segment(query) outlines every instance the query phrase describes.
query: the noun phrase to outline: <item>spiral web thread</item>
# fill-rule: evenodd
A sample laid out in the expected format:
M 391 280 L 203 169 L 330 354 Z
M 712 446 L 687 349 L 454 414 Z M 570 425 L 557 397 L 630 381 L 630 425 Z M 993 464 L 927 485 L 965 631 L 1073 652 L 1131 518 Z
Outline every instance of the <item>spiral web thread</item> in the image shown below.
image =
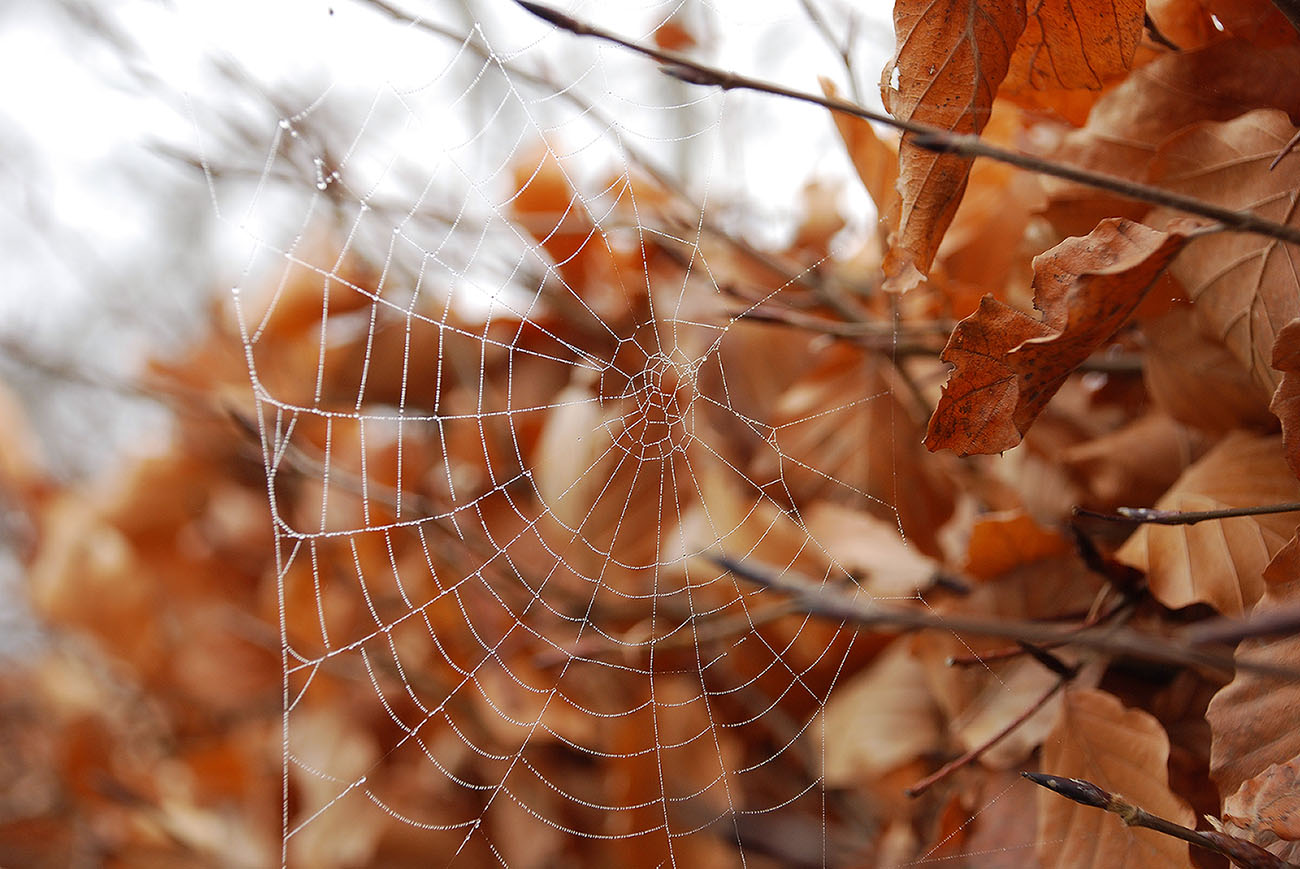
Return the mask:
M 394 55 L 416 45 L 420 67 L 358 99 L 332 86 L 299 101 L 280 100 L 239 225 L 254 241 L 236 307 L 258 409 L 276 537 L 284 652 L 284 863 L 297 866 L 365 859 L 378 846 L 452 865 L 765 865 L 800 855 L 810 866 L 852 863 L 861 807 L 826 784 L 827 706 L 837 686 L 880 647 L 848 626 L 793 613 L 781 597 L 732 575 L 718 557 L 849 591 L 862 600 L 923 599 L 922 577 L 869 575 L 856 555 L 866 540 L 890 541 L 897 560 L 913 558 L 931 481 L 903 476 L 897 443 L 918 441 L 890 359 L 810 331 L 769 324 L 773 311 L 802 316 L 835 258 L 805 238 L 806 217 L 746 198 L 748 150 L 770 148 L 788 165 L 825 166 L 833 128 L 823 113 L 743 95 L 719 95 L 670 81 L 639 60 L 544 29 L 507 3 L 476 24 L 429 17 L 385 22 Z M 685 10 L 665 2 L 627 13 L 644 39 Z M 375 17 L 378 3 L 338 11 Z M 739 11 L 705 8 L 725 24 Z

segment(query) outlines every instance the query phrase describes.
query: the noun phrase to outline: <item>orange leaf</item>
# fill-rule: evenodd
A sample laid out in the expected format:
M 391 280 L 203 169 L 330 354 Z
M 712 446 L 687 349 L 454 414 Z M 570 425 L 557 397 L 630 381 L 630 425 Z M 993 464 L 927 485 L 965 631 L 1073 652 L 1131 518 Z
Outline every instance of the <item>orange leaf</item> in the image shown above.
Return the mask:
M 1042 527 L 1022 510 L 981 516 L 972 527 L 966 558 L 965 572 L 975 578 L 986 581 L 994 579 L 1015 567 L 1049 557 L 1061 555 L 1071 548 L 1060 532 Z
M 1296 725 L 1296 710 L 1300 708 L 1300 682 L 1252 671 L 1238 670 L 1233 681 L 1216 693 L 1205 714 L 1212 733 L 1210 773 L 1222 794 L 1231 794 L 1245 782 L 1265 771 L 1271 764 L 1286 763 L 1300 754 L 1300 729 Z M 1274 571 L 1271 565 L 1265 574 L 1271 585 L 1251 614 L 1257 617 L 1274 610 L 1300 605 L 1300 580 L 1296 579 L 1296 548 L 1293 542 L 1275 558 L 1290 569 Z M 1236 655 L 1256 662 L 1293 668 L 1300 659 L 1300 636 L 1292 634 L 1273 638 L 1245 640 L 1239 644 Z
M 1014 54 L 1006 84 L 1037 89 L 1100 89 L 1107 79 L 1129 69 L 1141 38 L 1145 8 L 1144 0 L 1030 0 L 1026 27 Z
M 1147 572 L 1151 593 L 1165 606 L 1176 609 L 1200 602 L 1209 604 L 1223 614 L 1238 615 L 1249 609 L 1264 591 L 1262 571 L 1294 531 L 1294 518 L 1282 514 L 1238 517 L 1192 525 L 1145 525 L 1138 529 L 1117 553 L 1118 560 Z M 1189 468 L 1157 503 L 1158 509 L 1188 511 L 1250 506 L 1300 500 L 1300 484 L 1289 474 L 1282 459 L 1279 439 L 1238 432 L 1226 436 L 1217 446 Z
M 1157 720 L 1141 709 L 1125 708 L 1117 698 L 1101 690 L 1068 690 L 1058 724 L 1043 745 L 1041 770 L 1056 775 L 1089 780 L 1109 791 L 1120 794 L 1150 812 L 1186 826 L 1195 826 L 1194 812 L 1168 786 L 1169 739 Z M 1155 832 L 1127 826 L 1118 818 L 1045 791 L 1039 794 L 1039 858 L 1044 867 L 1079 866 L 1131 867 L 1188 866 L 1188 844 Z
M 1121 326 L 1163 269 L 1183 245 L 1187 235 L 1181 231 L 1162 232 L 1124 219 L 1107 219 L 1085 238 L 1070 238 L 1034 260 L 1035 306 L 1044 313 L 1042 322 L 986 296 L 975 314 L 958 323 L 941 357 L 955 366 L 931 421 L 924 444 L 932 451 L 948 447 L 962 455 L 1000 452 L 1015 446 L 1069 374 Z
M 998 87 L 1006 75 L 1012 51 L 1025 25 L 1024 0 L 897 0 L 894 11 L 897 52 L 882 74 L 882 99 L 886 108 L 897 118 L 922 122 L 962 134 L 978 134 L 987 122 Z M 964 192 L 972 160 L 961 156 L 935 153 L 911 144 L 910 136 L 904 136 L 900 150 L 899 190 L 902 200 L 900 225 L 884 262 L 887 290 L 902 291 L 914 287 L 923 280 Z
M 897 188 L 898 170 L 898 147 L 880 139 L 871 125 L 864 120 L 834 111 L 832 117 L 854 168 L 877 209 L 879 223 L 888 233 L 898 228 L 900 200 Z M 823 77 L 819 79 L 824 94 L 833 98 L 838 96 L 838 91 L 829 79 Z
M 1257 381 L 1271 393 L 1281 378 L 1270 364 L 1276 335 L 1287 322 L 1300 315 L 1300 250 L 1278 241 L 1247 233 L 1219 233 L 1194 241 L 1173 265 L 1171 272 L 1187 288 L 1203 321 L 1249 369 Z M 1248 209 L 1268 218 L 1300 227 L 1300 154 L 1291 154 L 1270 171 L 1269 165 L 1296 131 L 1284 111 L 1261 108 L 1224 123 L 1197 123 L 1165 141 L 1152 164 L 1152 176 L 1160 185 L 1233 209 Z
M 1269 407 L 1282 423 L 1284 452 L 1286 460 L 1293 474 L 1300 478 L 1300 319 L 1294 319 L 1281 329 L 1272 351 L 1272 367 L 1283 372 L 1283 376 Z
M 695 47 L 699 43 L 685 23 L 683 15 L 674 15 L 655 30 L 653 37 L 655 44 L 662 49 L 679 52 Z

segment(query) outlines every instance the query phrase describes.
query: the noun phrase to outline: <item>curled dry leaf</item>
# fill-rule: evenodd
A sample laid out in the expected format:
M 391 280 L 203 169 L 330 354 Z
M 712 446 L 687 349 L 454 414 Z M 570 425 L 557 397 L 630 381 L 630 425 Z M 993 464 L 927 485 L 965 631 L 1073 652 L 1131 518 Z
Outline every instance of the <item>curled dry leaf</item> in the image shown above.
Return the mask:
M 1127 708 L 1114 696 L 1099 690 L 1067 690 L 1057 725 L 1044 743 L 1040 767 L 1054 775 L 1084 779 L 1114 793 L 1119 793 L 1148 811 L 1185 826 L 1195 825 L 1193 810 L 1168 787 L 1169 740 L 1157 719 L 1137 708 Z M 1043 790 L 1039 795 L 1039 858 L 1044 867 L 1087 866 L 1124 867 L 1188 866 L 1188 844 L 1152 831 L 1128 827 L 1118 818 Z
M 1274 342 L 1280 329 L 1300 314 L 1300 249 L 1254 234 L 1224 232 L 1194 240 L 1174 263 L 1170 270 L 1187 289 L 1203 322 L 1249 370 L 1255 380 L 1271 394 L 1281 378 L 1271 365 Z M 1160 148 L 1151 166 L 1152 178 L 1160 185 L 1228 208 L 1250 210 L 1265 218 L 1300 226 L 1300 153 L 1287 156 L 1271 171 L 1269 166 L 1296 131 L 1284 111 L 1261 108 L 1224 123 L 1198 123 L 1171 137 Z
M 1034 260 L 1035 306 L 1044 313 L 1041 321 L 986 296 L 975 314 L 958 323 L 941 357 L 955 366 L 930 423 L 924 444 L 932 451 L 949 448 L 961 455 L 1001 452 L 1018 444 L 1028 428 L 1072 371 L 1117 331 L 1188 237 L 1185 228 L 1162 232 L 1121 218 L 1102 221 L 1088 237 L 1068 239 Z
M 894 9 L 897 52 L 882 74 L 882 101 L 895 118 L 922 122 L 961 134 L 978 134 L 987 123 L 994 97 L 1006 74 L 1015 45 L 1025 27 L 1024 0 L 952 0 L 936 3 L 925 0 L 899 0 Z M 912 144 L 910 136 L 904 136 L 900 149 L 899 190 L 902 202 L 899 228 L 884 261 L 886 288 L 902 292 L 923 281 L 964 193 L 972 160 L 958 155 L 935 153 Z
M 1174 609 L 1205 602 L 1223 614 L 1239 615 L 1249 610 L 1264 591 L 1263 570 L 1295 530 L 1293 516 L 1277 514 L 1236 517 L 1191 525 L 1145 525 L 1139 528 L 1119 550 L 1116 558 L 1147 573 L 1151 594 L 1164 605 Z M 1155 505 L 1162 510 L 1189 511 L 1252 506 L 1300 500 L 1300 483 L 1289 473 L 1282 458 L 1280 437 L 1232 433 L 1189 468 Z
M 1295 319 L 1282 328 L 1274 345 L 1272 356 L 1272 367 L 1283 374 L 1269 408 L 1282 423 L 1284 452 L 1286 460 L 1293 474 L 1300 478 L 1300 319 Z
M 1246 782 L 1225 801 L 1222 816 L 1227 832 L 1243 837 L 1292 862 L 1300 857 L 1300 756 L 1282 764 L 1273 764 L 1258 775 Z

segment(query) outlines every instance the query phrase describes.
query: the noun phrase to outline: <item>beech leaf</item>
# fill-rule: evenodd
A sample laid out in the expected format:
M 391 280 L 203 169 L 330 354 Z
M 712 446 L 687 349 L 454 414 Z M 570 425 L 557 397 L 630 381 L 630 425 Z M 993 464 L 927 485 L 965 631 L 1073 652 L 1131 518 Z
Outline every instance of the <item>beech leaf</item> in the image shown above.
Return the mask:
M 1205 715 L 1211 729 L 1210 775 L 1224 795 L 1232 794 L 1245 782 L 1261 774 L 1272 764 L 1287 763 L 1300 754 L 1300 728 L 1296 727 L 1297 711 L 1300 707 L 1300 682 L 1249 670 L 1238 670 L 1232 682 L 1218 691 L 1210 702 Z M 1294 537 L 1264 573 L 1270 587 L 1251 613 L 1256 617 L 1274 610 L 1300 604 L 1300 579 L 1296 579 L 1300 558 L 1300 547 Z M 1300 636 L 1293 635 L 1241 641 L 1237 649 L 1237 657 L 1276 666 L 1293 667 L 1300 658 Z
M 1273 348 L 1271 363 L 1273 368 L 1283 373 L 1282 379 L 1272 399 L 1270 409 L 1282 423 L 1284 454 L 1288 465 L 1295 476 L 1300 479 L 1300 319 L 1294 319 L 1281 329 Z
M 978 134 L 986 125 L 997 90 L 1006 76 L 1012 52 L 1025 26 L 1024 0 L 897 0 L 894 11 L 897 52 L 882 74 L 882 102 L 895 118 L 925 123 L 959 134 Z M 900 224 L 883 263 L 888 290 L 904 291 L 923 281 L 964 193 L 973 159 L 951 154 L 942 154 L 918 147 L 907 134 L 901 139 L 898 188 L 901 198 Z
M 1145 0 L 1030 0 L 1026 27 L 1014 54 L 1007 83 L 1039 89 L 1100 89 L 1108 78 L 1124 72 L 1131 66 L 1137 46 L 1141 40 L 1145 7 Z
M 1270 394 L 1281 379 L 1271 365 L 1274 342 L 1280 329 L 1300 314 L 1300 249 L 1257 234 L 1223 233 L 1206 236 L 1189 245 L 1170 270 L 1187 289 L 1202 319 Z M 1284 111 L 1261 108 L 1224 123 L 1202 122 L 1174 135 L 1161 146 L 1152 164 L 1152 177 L 1159 185 L 1229 208 L 1250 210 L 1266 218 L 1300 227 L 1300 154 L 1290 154 L 1270 171 L 1270 165 L 1296 131 Z
M 1054 775 L 1088 780 L 1109 791 L 1120 794 L 1150 812 L 1185 826 L 1195 826 L 1195 815 L 1189 806 L 1168 787 L 1169 739 L 1158 721 L 1144 710 L 1124 707 L 1117 698 L 1101 690 L 1067 690 L 1057 725 L 1044 743 L 1040 768 Z M 1188 866 L 1188 844 L 1155 832 L 1126 826 L 1119 818 L 1073 802 L 1044 789 L 1039 796 L 1039 858 L 1044 867 L 1083 866 L 1127 867 Z
M 1106 219 L 1087 237 L 1069 238 L 1034 260 L 1035 306 L 1044 314 L 1041 321 L 986 296 L 976 312 L 958 324 L 940 358 L 955 365 L 929 426 L 924 444 L 931 450 L 949 448 L 961 455 L 997 453 L 1017 445 L 1039 413 L 1073 370 L 1115 333 L 1131 314 L 1160 273 L 1182 247 L 1187 237 L 1186 231 L 1163 232 L 1125 219 Z
M 1236 517 L 1191 525 L 1145 525 L 1136 530 L 1115 555 L 1119 560 L 1146 572 L 1152 595 L 1168 608 L 1177 609 L 1196 603 L 1206 603 L 1225 615 L 1242 615 L 1264 593 L 1263 571 L 1294 531 L 1294 517 L 1284 514 Z M 1288 471 L 1281 454 L 1280 438 L 1237 432 L 1230 434 L 1185 471 L 1155 506 L 1162 510 L 1187 511 L 1253 506 L 1300 500 L 1300 484 Z

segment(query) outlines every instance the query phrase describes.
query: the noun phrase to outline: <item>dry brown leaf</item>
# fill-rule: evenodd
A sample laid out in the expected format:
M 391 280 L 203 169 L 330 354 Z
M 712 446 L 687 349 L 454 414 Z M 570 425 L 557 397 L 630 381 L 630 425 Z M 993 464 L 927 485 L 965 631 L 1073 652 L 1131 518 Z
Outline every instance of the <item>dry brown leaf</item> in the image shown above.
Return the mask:
M 1282 764 L 1273 764 L 1258 775 L 1247 781 L 1225 801 L 1222 816 L 1227 831 L 1256 843 L 1284 859 L 1294 862 L 1300 855 L 1300 756 Z
M 1271 394 L 1281 377 L 1270 365 L 1276 333 L 1300 313 L 1300 250 L 1278 241 L 1247 233 L 1219 233 L 1194 240 L 1172 265 L 1171 272 L 1186 287 L 1203 322 L 1250 371 L 1254 379 Z M 1162 186 L 1229 208 L 1251 210 L 1267 218 L 1300 227 L 1300 154 L 1291 154 L 1270 171 L 1270 164 L 1296 131 L 1285 112 L 1261 108 L 1224 123 L 1198 123 L 1163 142 L 1151 166 L 1152 178 Z
M 1253 108 L 1276 107 L 1300 115 L 1300 47 L 1292 45 L 1267 50 L 1241 40 L 1221 40 L 1200 50 L 1169 53 L 1133 71 L 1117 86 L 1103 95 L 1089 113 L 1086 126 L 1068 134 L 1051 156 L 1063 162 L 1134 180 L 1146 180 L 1148 165 L 1160 143 L 1177 131 L 1200 120 L 1225 121 Z M 1149 207 L 1074 183 L 1048 179 L 1044 181 L 1051 204 L 1045 213 L 1055 227 L 1064 234 L 1083 234 L 1104 217 L 1120 215 L 1138 219 Z
M 1169 740 L 1159 722 L 1141 709 L 1125 708 L 1117 698 L 1101 690 L 1067 690 L 1057 726 L 1044 742 L 1040 768 L 1053 775 L 1085 779 L 1111 792 L 1118 793 L 1152 813 L 1185 826 L 1195 826 L 1193 810 L 1168 787 Z M 1188 867 L 1188 844 L 1153 831 L 1128 827 L 1116 816 L 1074 803 L 1044 789 L 1039 795 L 1039 858 L 1044 867 Z
M 1219 341 L 1205 334 L 1193 309 L 1182 304 L 1158 318 L 1143 322 L 1143 333 L 1147 340 L 1143 369 L 1143 378 L 1151 398 L 1157 406 L 1179 422 L 1212 433 L 1221 434 L 1236 428 L 1267 430 L 1276 424 L 1268 407 L 1268 393 L 1252 378 L 1239 360 Z
M 1240 669 L 1232 682 L 1220 690 L 1210 702 L 1206 715 L 1212 734 L 1210 773 L 1224 796 L 1232 794 L 1244 783 L 1259 775 L 1271 765 L 1285 763 L 1300 754 L 1300 727 L 1295 726 L 1300 712 L 1300 682 Z M 1291 544 L 1280 552 L 1266 574 L 1270 587 L 1252 612 L 1257 616 L 1282 607 L 1300 605 L 1300 580 L 1296 579 L 1300 548 L 1293 537 Z M 1295 668 L 1300 658 L 1300 636 L 1289 635 L 1274 638 L 1244 640 L 1237 648 L 1236 656 L 1276 666 Z
M 1207 603 L 1223 614 L 1240 615 L 1249 610 L 1264 591 L 1263 570 L 1291 536 L 1294 520 L 1284 514 L 1236 517 L 1190 525 L 1143 525 L 1117 551 L 1118 560 L 1146 572 L 1152 596 L 1174 610 L 1196 603 Z M 1261 505 L 1300 500 L 1300 484 L 1288 471 L 1281 453 L 1281 438 L 1236 432 L 1226 437 L 1185 472 L 1155 506 L 1163 510 L 1192 511 Z
M 1085 479 L 1093 500 L 1088 505 L 1094 509 L 1109 509 L 1130 504 L 1151 503 L 1160 497 L 1204 448 L 1204 439 L 1162 413 L 1149 413 L 1121 428 L 1062 452 L 1059 460 L 1076 475 Z
M 1011 55 L 1025 25 L 1024 0 L 947 0 L 937 3 L 920 0 L 898 0 L 894 8 L 897 52 L 882 74 L 882 101 L 893 117 L 925 123 L 961 134 L 978 134 L 987 123 L 996 93 L 1007 71 Z M 900 149 L 899 190 L 902 202 L 900 223 L 884 262 L 887 290 L 904 291 L 922 282 L 965 191 L 972 160 L 958 155 L 935 153 L 911 144 L 910 136 L 904 136 Z
M 1034 260 L 1035 306 L 1044 313 L 1041 321 L 986 297 L 974 315 L 958 323 L 941 357 L 955 366 L 927 431 L 925 443 L 930 450 L 949 448 L 961 455 L 1001 452 L 1016 445 L 1068 375 L 1123 324 L 1169 261 L 1181 249 L 1187 236 L 1182 230 L 1163 232 L 1122 219 L 1107 219 L 1087 237 L 1068 239 Z
M 1286 460 L 1293 474 L 1300 478 L 1300 319 L 1295 319 L 1282 328 L 1274 345 L 1271 361 L 1273 368 L 1284 373 L 1270 404 L 1270 409 L 1282 423 L 1284 452 Z
M 808 538 L 825 552 L 833 564 L 853 575 L 862 589 L 870 595 L 886 597 L 910 597 L 931 584 L 939 569 L 939 565 L 907 543 L 899 532 L 897 524 L 887 522 L 860 511 L 827 502 L 818 502 L 804 512 L 804 527 Z
M 909 642 L 900 639 L 895 641 L 867 668 L 839 686 L 826 705 L 821 727 L 809 731 L 808 738 L 817 751 L 824 751 L 824 775 L 828 787 L 847 787 L 878 777 L 903 764 L 934 751 L 940 746 L 942 733 L 939 711 L 924 677 L 924 665 L 912 654 Z
M 833 112 L 832 117 L 855 170 L 876 207 L 878 223 L 885 237 L 898 228 L 900 201 L 897 183 L 899 171 L 898 145 L 881 140 L 870 123 L 864 120 L 839 112 Z M 824 95 L 834 98 L 838 96 L 838 91 L 830 79 L 821 76 L 819 80 Z
M 1145 0 L 1029 0 L 1026 26 L 1012 59 L 1006 86 L 1038 89 L 1100 89 L 1107 80 L 1129 69 L 1142 35 Z
M 996 678 L 987 680 L 982 688 L 950 723 L 951 734 L 962 750 L 968 750 L 984 745 L 1018 719 L 1047 693 L 1061 678 L 1027 655 L 996 665 Z M 1057 693 L 1007 735 L 982 754 L 979 763 L 992 769 L 1008 769 L 1023 763 L 1034 749 L 1043 743 L 1056 724 L 1063 700 L 1063 693 Z M 1070 683 L 1074 690 L 1096 687 L 1105 667 L 1092 655 L 1077 655 L 1067 651 L 1057 653 L 1068 666 L 1080 666 L 1083 671 Z

